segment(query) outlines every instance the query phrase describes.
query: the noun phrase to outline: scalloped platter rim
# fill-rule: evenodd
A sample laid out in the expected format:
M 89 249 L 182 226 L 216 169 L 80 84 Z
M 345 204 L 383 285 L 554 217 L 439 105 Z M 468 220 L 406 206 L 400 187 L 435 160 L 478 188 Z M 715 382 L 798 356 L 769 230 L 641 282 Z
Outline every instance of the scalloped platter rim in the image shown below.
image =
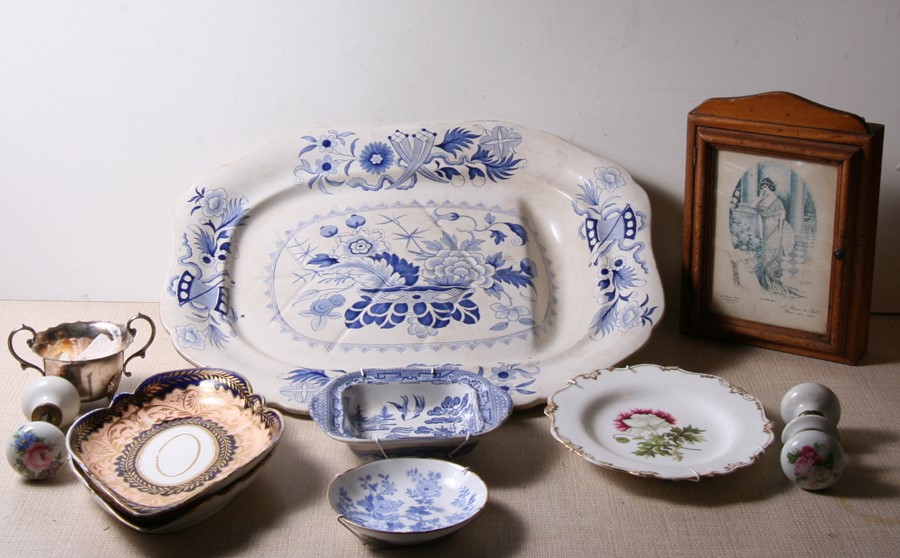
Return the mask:
M 650 243 L 650 206 L 646 193 L 620 165 L 582 150 L 549 134 L 505 122 L 484 121 L 407 126 L 327 127 L 277 139 L 260 150 L 202 176 L 177 203 L 174 212 L 174 252 L 160 304 L 161 319 L 179 353 L 196 365 L 240 369 L 273 406 L 294 413 L 308 413 L 309 400 L 333 377 L 363 368 L 456 367 L 477 372 L 509 392 L 517 409 L 540 404 L 573 373 L 617 364 L 644 345 L 664 312 L 663 291 Z

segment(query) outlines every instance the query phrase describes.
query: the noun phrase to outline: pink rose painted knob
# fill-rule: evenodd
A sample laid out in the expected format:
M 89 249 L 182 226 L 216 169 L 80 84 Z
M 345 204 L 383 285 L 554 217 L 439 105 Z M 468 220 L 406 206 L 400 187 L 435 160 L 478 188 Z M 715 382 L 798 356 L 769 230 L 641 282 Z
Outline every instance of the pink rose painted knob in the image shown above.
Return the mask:
M 820 490 L 830 487 L 839 479 L 845 467 L 845 455 L 838 441 L 832 436 L 824 432 L 816 430 L 804 430 L 791 437 L 783 447 L 781 454 L 781 463 L 784 474 L 803 489 L 810 490 Z
M 791 388 L 784 396 L 781 403 L 781 415 L 786 424 L 802 415 L 820 415 L 836 426 L 840 420 L 841 412 L 840 402 L 834 392 L 825 386 L 817 383 L 802 383 Z
M 56 376 L 42 376 L 29 384 L 23 392 L 21 403 L 23 413 L 28 420 L 48 422 L 63 429 L 69 425 L 77 418 L 80 411 L 80 396 L 75 386 L 64 378 Z
M 59 428 L 47 422 L 35 421 L 20 426 L 7 441 L 6 453 L 8 461 L 13 469 L 28 480 L 42 480 L 52 477 L 60 469 L 67 459 L 65 436 Z

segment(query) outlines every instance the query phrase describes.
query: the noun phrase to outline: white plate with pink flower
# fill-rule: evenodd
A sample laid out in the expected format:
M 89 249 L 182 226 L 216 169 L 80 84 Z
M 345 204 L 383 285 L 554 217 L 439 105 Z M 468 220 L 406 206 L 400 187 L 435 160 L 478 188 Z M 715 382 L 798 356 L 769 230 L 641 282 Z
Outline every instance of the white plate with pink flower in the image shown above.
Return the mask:
M 650 207 L 646 193 L 622 167 L 550 135 L 503 122 L 464 122 L 460 123 L 372 127 L 328 127 L 281 138 L 242 159 L 203 175 L 176 204 L 174 251 L 159 311 L 178 352 L 197 365 L 241 370 L 269 403 L 290 412 L 307 413 L 310 399 L 332 378 L 359 369 L 458 368 L 482 375 L 508 392 L 517 408 L 540 404 L 573 373 L 616 364 L 644 345 L 664 311 L 662 287 L 650 244 Z
M 638 476 L 674 480 L 693 480 L 725 474 L 755 462 L 773 440 L 773 423 L 767 418 L 762 404 L 752 395 L 717 376 L 690 372 L 677 368 L 646 364 L 622 368 L 609 368 L 578 376 L 549 398 L 545 413 L 551 420 L 551 433 L 563 445 L 592 463 Z

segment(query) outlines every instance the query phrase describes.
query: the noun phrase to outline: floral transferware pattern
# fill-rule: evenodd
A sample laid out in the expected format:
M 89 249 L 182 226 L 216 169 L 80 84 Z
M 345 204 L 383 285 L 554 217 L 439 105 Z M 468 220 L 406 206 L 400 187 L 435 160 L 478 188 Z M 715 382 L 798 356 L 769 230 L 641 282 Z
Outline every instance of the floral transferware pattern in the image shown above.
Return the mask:
M 541 371 L 540 367 L 536 364 L 531 362 L 498 362 L 497 365 L 489 368 L 482 366 L 474 367 L 474 372 L 487 379 L 511 395 L 530 396 L 536 393 L 532 387 Z M 327 384 L 331 377 L 324 369 L 298 368 L 286 374 L 281 378 L 287 381 L 287 385 L 280 388 L 280 392 L 284 397 L 299 402 L 309 401 L 313 396 Z M 455 369 L 462 370 L 463 366 L 457 363 L 415 363 L 409 365 L 409 369 L 422 368 Z M 347 374 L 346 370 L 333 370 L 337 374 Z
M 179 269 L 180 273 L 171 277 L 168 284 L 167 292 L 176 299 L 179 306 L 184 307 L 189 322 L 175 327 L 175 338 L 177 345 L 186 349 L 201 351 L 209 345 L 221 348 L 234 335 L 233 324 L 237 317 L 230 304 L 230 291 L 234 284 L 228 264 L 229 259 L 237 258 L 235 237 L 238 228 L 245 225 L 248 217 L 246 198 L 230 196 L 225 188 L 195 188 L 195 194 L 188 200 L 191 215 L 197 215 L 195 220 L 182 235 L 180 241 Z
M 117 395 L 109 407 L 88 413 L 74 424 L 68 433 L 68 446 L 72 457 L 98 488 L 106 494 L 126 513 L 136 517 L 146 518 L 174 509 L 199 496 L 215 486 L 223 486 L 263 459 L 277 444 L 283 427 L 280 414 L 264 407 L 262 399 L 252 393 L 246 381 L 233 373 L 217 370 L 193 369 L 156 375 L 143 382 L 134 393 Z M 190 436 L 196 442 L 187 446 L 191 451 L 184 454 L 185 445 L 178 446 L 178 438 Z M 162 462 L 173 457 L 175 461 L 173 465 Z M 166 471 L 173 467 L 178 470 L 171 475 Z
M 689 425 L 682 427 L 676 426 L 676 418 L 669 413 L 660 410 L 636 408 L 620 413 L 614 421 L 616 432 L 614 438 L 618 443 L 627 444 L 637 442 L 637 449 L 631 452 L 636 456 L 649 458 L 660 457 L 668 457 L 676 461 L 682 461 L 685 451 L 698 451 L 700 448 L 691 448 L 686 446 L 701 443 L 705 441 L 702 435 L 704 430 Z
M 307 412 L 311 398 L 330 378 L 361 367 L 448 366 L 476 370 L 509 391 L 518 407 L 532 405 L 546 397 L 561 371 L 584 366 L 582 340 L 595 346 L 591 355 L 604 354 L 600 366 L 618 362 L 644 343 L 663 312 L 662 290 L 649 242 L 649 208 L 645 194 L 624 169 L 545 134 L 504 123 L 465 123 L 416 129 L 370 128 L 330 128 L 282 139 L 244 159 L 207 175 L 194 186 L 176 213 L 176 252 L 160 312 L 178 350 L 196 365 L 235 367 L 251 361 L 266 374 L 254 380 L 273 404 L 290 411 Z M 423 351 L 454 355 L 450 358 L 406 358 Z M 551 341 L 571 338 L 569 348 Z
M 394 532 L 422 532 L 440 529 L 455 525 L 475 515 L 483 505 L 483 498 L 466 484 L 448 482 L 441 471 L 413 468 L 405 470 L 405 478 L 397 479 L 386 473 L 357 477 L 358 489 L 351 491 L 344 487 L 339 487 L 334 505 L 336 510 L 352 522 L 370 529 Z
M 581 238 L 587 241 L 590 252 L 589 266 L 596 269 L 596 284 L 594 296 L 599 308 L 591 321 L 590 328 L 592 338 L 603 337 L 615 331 L 624 332 L 634 328 L 653 325 L 653 315 L 659 306 L 646 294 L 642 300 L 639 296 L 641 288 L 646 286 L 649 267 L 642 254 L 647 246 L 637 235 L 646 228 L 646 214 L 636 210 L 628 203 L 622 203 L 616 191 L 628 184 L 618 167 L 599 167 L 594 169 L 594 178 L 583 179 L 572 203 L 575 214 L 585 218 L 578 232 Z
M 524 160 L 516 157 L 515 149 L 522 141 L 522 136 L 513 129 L 502 125 L 491 128 L 457 127 L 446 130 L 438 143 L 438 133 L 425 129 L 412 133 L 398 130 L 387 138 L 387 143 L 374 139 L 359 149 L 360 136 L 352 131 L 329 130 L 325 135 L 301 137 L 304 143 L 299 152 L 299 163 L 295 168 L 296 184 L 319 188 L 324 194 L 344 186 L 365 191 L 388 189 L 406 190 L 415 187 L 421 178 L 436 183 L 451 183 L 455 186 L 461 186 L 467 182 L 476 186 L 509 179 L 526 164 Z M 357 163 L 365 173 L 354 175 L 354 167 Z
M 412 203 L 378 207 L 355 207 L 301 222 L 284 241 L 278 242 L 268 269 L 267 292 L 274 317 L 295 340 L 333 347 L 335 338 L 342 338 L 341 347 L 363 350 L 421 348 L 421 340 L 429 340 L 429 349 L 448 348 L 495 342 L 507 336 L 525 338 L 547 314 L 547 307 L 537 308 L 541 316 L 532 315 L 535 300 L 548 300 L 535 292 L 535 277 L 548 266 L 523 255 L 530 250 L 528 231 L 513 211 L 468 204 Z M 381 343 L 354 343 L 343 338 L 342 331 L 369 328 L 381 328 Z M 487 330 L 483 325 L 468 335 L 445 341 L 450 325 L 475 326 L 490 320 Z M 410 224 L 409 215 L 425 212 L 433 229 Z

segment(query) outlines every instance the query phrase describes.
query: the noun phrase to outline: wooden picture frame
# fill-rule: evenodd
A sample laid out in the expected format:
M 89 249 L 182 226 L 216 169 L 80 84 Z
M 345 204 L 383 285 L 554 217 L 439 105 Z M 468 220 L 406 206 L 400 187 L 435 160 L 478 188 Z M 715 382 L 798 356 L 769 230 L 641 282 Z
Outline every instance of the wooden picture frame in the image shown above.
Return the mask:
M 776 350 L 855 365 L 865 352 L 868 334 L 877 209 L 884 127 L 786 92 L 772 92 L 744 97 L 708 99 L 688 115 L 686 181 L 684 207 L 681 332 L 702 334 Z

